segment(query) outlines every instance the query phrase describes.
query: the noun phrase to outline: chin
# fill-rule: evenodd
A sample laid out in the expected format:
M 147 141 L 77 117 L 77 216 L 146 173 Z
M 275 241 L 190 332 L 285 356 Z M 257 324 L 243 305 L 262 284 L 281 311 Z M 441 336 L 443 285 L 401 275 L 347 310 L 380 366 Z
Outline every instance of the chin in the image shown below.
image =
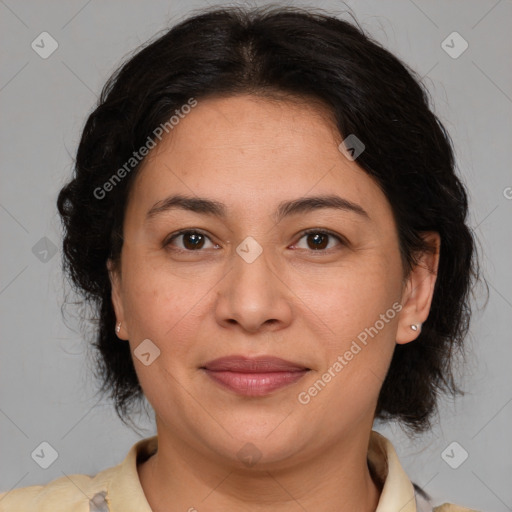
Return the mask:
M 236 468 L 265 469 L 275 469 L 296 464 L 299 456 L 302 458 L 309 443 L 304 439 L 304 435 L 298 435 L 303 430 L 291 422 L 285 426 L 287 420 L 283 421 L 286 416 L 281 415 L 278 421 L 264 421 L 261 417 L 252 421 L 248 419 L 242 422 L 236 422 L 231 425 L 226 423 L 223 426 L 232 437 L 224 436 L 217 436 L 205 441 L 216 452 L 225 459 L 235 463 Z

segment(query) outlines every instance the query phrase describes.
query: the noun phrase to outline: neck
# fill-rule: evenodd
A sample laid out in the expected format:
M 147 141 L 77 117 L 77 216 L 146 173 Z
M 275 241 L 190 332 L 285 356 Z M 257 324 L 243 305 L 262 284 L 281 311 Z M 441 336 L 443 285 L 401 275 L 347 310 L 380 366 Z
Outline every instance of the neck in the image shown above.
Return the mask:
M 372 478 L 366 459 L 369 439 L 369 431 L 343 440 L 313 458 L 289 465 L 258 470 L 254 467 L 243 469 L 205 457 L 179 440 L 158 436 L 158 452 L 138 467 L 140 481 L 148 502 L 153 510 L 161 512 L 188 511 L 208 511 L 221 510 L 228 512 L 271 510 L 275 512 L 288 512 L 300 510 L 314 510 L 318 512 L 340 512 L 358 510 L 362 512 L 375 512 L 380 494 L 380 484 Z

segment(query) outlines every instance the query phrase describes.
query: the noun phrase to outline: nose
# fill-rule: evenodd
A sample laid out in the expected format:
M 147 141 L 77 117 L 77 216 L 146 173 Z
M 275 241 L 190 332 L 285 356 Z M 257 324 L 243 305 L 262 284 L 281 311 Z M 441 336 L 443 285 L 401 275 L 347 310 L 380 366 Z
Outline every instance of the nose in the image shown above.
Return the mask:
M 233 265 L 231 269 L 220 283 L 217 291 L 216 312 L 216 321 L 224 327 L 238 328 L 251 333 L 276 331 L 284 328 L 290 324 L 293 316 L 293 293 L 271 263 L 270 250 L 264 250 L 255 260 L 245 259 L 237 253 L 233 253 Z

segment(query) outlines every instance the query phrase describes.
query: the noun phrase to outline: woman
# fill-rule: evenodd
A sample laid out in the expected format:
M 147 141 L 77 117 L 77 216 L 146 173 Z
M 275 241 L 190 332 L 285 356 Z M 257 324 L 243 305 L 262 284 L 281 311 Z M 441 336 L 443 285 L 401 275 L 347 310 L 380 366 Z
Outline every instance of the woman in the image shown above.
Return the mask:
M 433 509 L 427 497 L 404 473 L 391 442 L 371 428 L 375 419 L 396 420 L 412 434 L 429 430 L 439 392 L 458 393 L 450 368 L 469 326 L 469 291 L 477 273 L 473 237 L 467 225 L 467 196 L 456 174 L 450 138 L 429 107 L 425 91 L 404 64 L 353 25 L 329 16 L 288 8 L 250 10 L 214 9 L 184 21 L 134 55 L 106 84 L 97 107 L 85 125 L 77 154 L 74 178 L 61 191 L 57 203 L 65 228 L 65 267 L 75 285 L 98 310 L 97 346 L 102 378 L 122 420 L 128 419 L 131 406 L 145 396 L 155 411 L 157 435 L 137 442 L 121 464 L 92 476 L 74 475 L 0 495 L 1 510 L 106 511 L 110 512 L 272 510 L 412 512 Z M 466 511 L 471 509 L 445 503 L 434 511 Z

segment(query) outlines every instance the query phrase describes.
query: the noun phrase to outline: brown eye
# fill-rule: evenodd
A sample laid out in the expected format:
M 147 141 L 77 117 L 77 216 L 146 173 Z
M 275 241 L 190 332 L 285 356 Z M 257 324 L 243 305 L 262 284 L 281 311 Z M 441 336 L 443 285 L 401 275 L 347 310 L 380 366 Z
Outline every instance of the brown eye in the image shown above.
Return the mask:
M 192 250 L 199 249 L 203 247 L 205 238 L 202 234 L 195 233 L 191 232 L 192 233 L 187 233 L 183 235 L 183 244 L 186 249 Z
M 193 230 L 179 232 L 172 236 L 168 240 L 164 245 L 166 246 L 170 245 L 174 245 L 175 240 L 181 239 L 181 244 L 177 244 L 177 248 L 182 250 L 189 251 L 197 251 L 205 248 L 205 243 L 211 239 L 203 233 Z
M 298 247 L 313 251 L 321 251 L 333 248 L 333 244 L 329 245 L 332 239 L 339 241 L 339 245 L 344 245 L 343 240 L 338 236 L 332 233 L 324 231 L 316 230 L 311 230 L 303 233 L 301 239 L 306 239 L 306 247 Z
M 307 235 L 308 247 L 314 250 L 323 249 L 325 249 L 328 244 L 328 235 L 317 233 L 315 234 L 309 234 Z

